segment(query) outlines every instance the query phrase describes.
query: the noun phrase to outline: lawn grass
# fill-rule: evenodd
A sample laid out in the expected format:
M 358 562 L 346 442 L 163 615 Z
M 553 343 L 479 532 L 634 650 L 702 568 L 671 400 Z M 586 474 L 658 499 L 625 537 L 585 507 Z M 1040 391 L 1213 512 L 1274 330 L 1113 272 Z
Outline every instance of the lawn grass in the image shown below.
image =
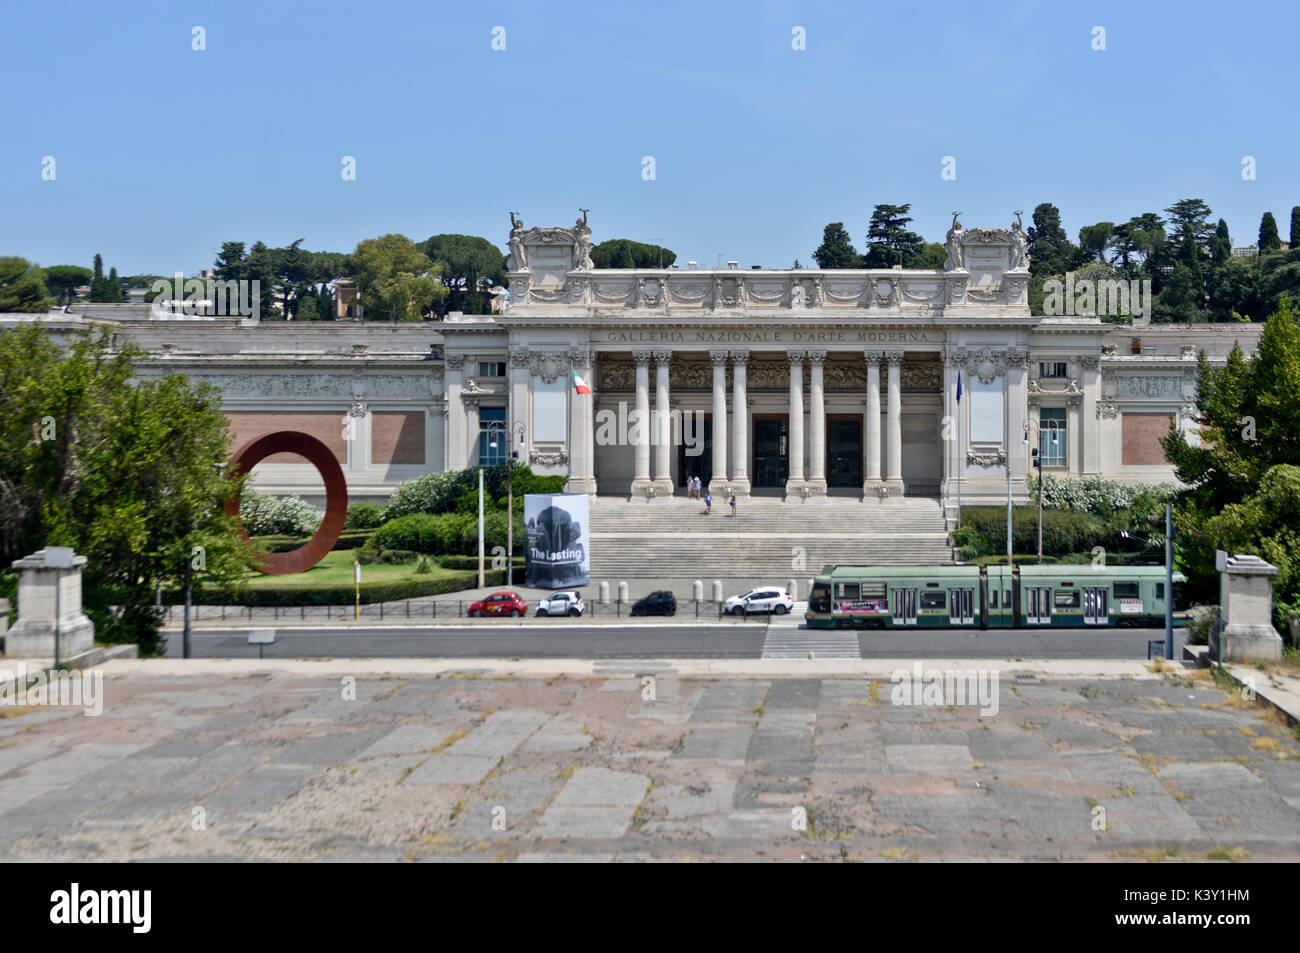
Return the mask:
M 276 575 L 254 574 L 250 576 L 249 588 L 257 590 L 309 587 L 353 586 L 353 552 L 349 550 L 338 550 L 329 553 L 315 566 L 303 572 L 290 575 Z M 430 557 L 431 573 L 414 574 L 415 563 L 393 565 L 374 563 L 361 566 L 362 585 L 373 583 L 397 583 L 407 581 L 431 580 L 457 574 L 457 571 L 442 568 Z

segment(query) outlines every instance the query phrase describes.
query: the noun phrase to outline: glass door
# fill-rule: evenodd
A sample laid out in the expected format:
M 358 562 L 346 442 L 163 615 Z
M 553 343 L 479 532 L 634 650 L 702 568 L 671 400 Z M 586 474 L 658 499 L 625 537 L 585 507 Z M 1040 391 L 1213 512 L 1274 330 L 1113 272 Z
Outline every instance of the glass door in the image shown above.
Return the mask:
M 917 591 L 914 587 L 907 589 L 894 589 L 891 594 L 891 608 L 894 625 L 917 625 Z
M 753 457 L 751 473 L 752 486 L 758 488 L 784 488 L 788 478 L 789 448 L 788 437 L 788 417 L 784 415 L 753 415 Z
M 1109 597 L 1109 587 L 1084 587 L 1083 592 L 1083 603 L 1084 621 L 1086 625 L 1107 625 L 1109 621 L 1108 601 Z
M 950 589 L 950 624 L 957 625 L 970 625 L 974 623 L 974 588 L 969 588 Z
M 1048 587 L 1025 587 L 1024 593 L 1026 623 L 1031 624 L 1051 624 L 1052 596 L 1052 590 Z

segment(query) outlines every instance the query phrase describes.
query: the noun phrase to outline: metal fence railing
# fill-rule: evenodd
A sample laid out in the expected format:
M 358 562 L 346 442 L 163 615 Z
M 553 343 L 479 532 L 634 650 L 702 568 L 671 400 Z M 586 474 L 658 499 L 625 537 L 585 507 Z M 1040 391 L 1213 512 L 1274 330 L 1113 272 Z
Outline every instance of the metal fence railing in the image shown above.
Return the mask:
M 398 622 L 467 619 L 472 599 L 448 600 L 414 599 L 394 602 L 363 604 L 358 609 L 354 604 L 338 605 L 259 606 L 239 605 L 195 605 L 191 607 L 191 623 L 232 622 L 304 622 L 369 620 Z M 684 600 L 677 603 L 675 618 L 710 619 L 737 618 L 744 621 L 754 618 L 767 620 L 767 614 L 746 614 L 735 616 L 725 613 L 725 603 L 708 600 Z M 613 600 L 608 603 L 586 602 L 582 618 L 594 619 L 631 618 L 634 600 L 625 601 Z M 165 624 L 180 625 L 184 617 L 184 607 L 172 605 L 165 608 Z M 539 620 L 534 607 L 523 618 Z M 545 616 L 540 621 L 564 619 L 564 616 Z M 511 616 L 489 616 L 486 620 L 499 619 L 510 620 Z M 661 618 L 666 616 L 648 614 L 640 617 L 648 619 Z

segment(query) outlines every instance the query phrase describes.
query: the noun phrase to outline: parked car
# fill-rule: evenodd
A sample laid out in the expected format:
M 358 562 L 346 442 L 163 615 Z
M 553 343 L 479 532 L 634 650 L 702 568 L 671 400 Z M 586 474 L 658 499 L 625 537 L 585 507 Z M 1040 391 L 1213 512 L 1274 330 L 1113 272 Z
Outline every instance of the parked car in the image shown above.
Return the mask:
M 581 616 L 585 610 L 585 605 L 577 591 L 562 591 L 551 594 L 539 601 L 536 612 L 538 616 L 558 615 L 563 616 Z
M 631 610 L 631 616 L 650 615 L 675 615 L 677 608 L 676 599 L 670 591 L 655 591 L 634 603 Z
M 481 600 L 472 603 L 468 611 L 468 616 L 472 617 L 493 616 L 503 616 L 520 617 L 526 614 L 528 608 L 526 602 L 517 594 L 513 592 L 499 592 L 490 595 Z
M 751 590 L 743 595 L 729 598 L 725 604 L 725 612 L 734 615 L 757 613 L 786 614 L 793 609 L 793 600 L 784 588 L 776 587 L 762 587 Z

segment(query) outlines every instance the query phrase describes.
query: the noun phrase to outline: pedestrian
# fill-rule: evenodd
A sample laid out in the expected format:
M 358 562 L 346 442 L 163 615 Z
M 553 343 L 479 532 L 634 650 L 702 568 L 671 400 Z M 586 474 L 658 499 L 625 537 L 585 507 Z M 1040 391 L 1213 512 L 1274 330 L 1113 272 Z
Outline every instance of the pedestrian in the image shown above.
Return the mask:
M 698 492 L 699 488 L 698 483 L 698 477 L 692 476 L 689 481 L 689 498 L 694 499 L 698 498 Z
M 706 506 L 704 514 L 707 516 L 711 514 L 712 495 L 710 490 L 705 490 L 704 495 L 704 501 Z
M 730 516 L 734 518 L 737 514 L 737 499 L 733 492 L 730 498 L 730 506 L 731 512 Z

